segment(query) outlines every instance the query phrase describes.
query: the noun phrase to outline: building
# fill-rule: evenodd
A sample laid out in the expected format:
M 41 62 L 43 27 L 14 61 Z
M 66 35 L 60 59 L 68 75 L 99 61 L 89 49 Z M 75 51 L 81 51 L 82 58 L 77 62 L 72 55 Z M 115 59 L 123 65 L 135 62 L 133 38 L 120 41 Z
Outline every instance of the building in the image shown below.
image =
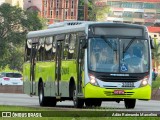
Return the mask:
M 23 10 L 23 1 L 25 0 L 0 0 L 0 5 L 4 3 L 8 3 L 13 6 L 17 6 L 22 8 Z
M 0 0 L 0 5 L 6 2 L 5 1 L 5 0 Z
M 44 0 L 24 0 L 23 4 L 24 2 L 24 10 L 34 10 L 39 12 L 41 16 L 42 6 L 42 1 Z
M 6 2 L 11 4 L 13 6 L 17 6 L 23 9 L 23 4 L 24 0 L 6 0 Z
M 105 20 L 110 21 L 120 22 L 131 23 L 146 25 L 147 26 L 149 31 L 152 38 L 156 38 L 160 43 L 160 0 L 106 0 L 106 4 L 110 7 L 110 12 Z M 160 67 L 159 65 L 157 71 L 160 72 Z M 154 66 L 154 61 L 153 64 Z
M 160 0 L 107 0 L 107 5 L 110 6 L 111 12 L 108 14 L 107 21 L 114 21 L 123 22 L 132 23 L 143 24 L 147 26 L 154 26 L 155 23 L 160 22 Z
M 147 26 L 149 31 L 150 32 L 152 37 L 155 37 L 160 40 L 160 0 L 106 0 L 106 5 L 110 7 L 110 12 L 107 17 L 106 20 L 106 21 L 123 22 L 127 23 L 142 24 Z
M 42 0 L 42 9 L 41 16 L 47 19 L 49 23 L 49 24 L 62 21 L 67 20 L 77 20 L 78 10 L 78 0 Z

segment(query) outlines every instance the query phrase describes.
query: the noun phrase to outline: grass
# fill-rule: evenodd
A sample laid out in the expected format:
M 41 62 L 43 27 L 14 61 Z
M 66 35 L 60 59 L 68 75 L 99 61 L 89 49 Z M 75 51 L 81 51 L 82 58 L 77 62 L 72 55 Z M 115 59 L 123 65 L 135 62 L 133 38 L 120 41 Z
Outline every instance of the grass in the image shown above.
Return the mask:
M 74 117 L 69 116 L 71 117 L 44 117 L 40 118 L 42 117 L 35 118 L 31 117 L 33 118 L 22 117 L 24 118 L 19 117 L 5 118 L 0 117 L 0 119 L 7 120 L 33 120 L 31 119 L 36 120 L 100 120 L 98 119 L 105 120 L 153 120 L 151 119 L 157 120 L 160 118 L 158 117 L 106 117 L 108 116 L 104 117 L 80 117 L 76 115 L 77 114 L 75 113 L 79 111 L 71 111 L 74 113 L 69 112 L 74 115 L 72 116 Z M 9 112 L 12 111 L 12 113 L 18 111 L 16 112 L 21 113 L 25 112 L 23 113 L 36 112 L 43 112 L 41 113 L 46 112 L 50 115 L 48 116 L 52 116 L 54 114 L 58 114 L 63 116 L 63 114 L 66 114 L 64 113 L 68 111 L 54 111 L 55 109 L 48 108 L 50 109 L 44 108 L 33 108 L 27 107 L 11 106 L 2 106 L 4 105 L 0 106 L 0 116 L 3 114 L 1 113 L 5 111 Z M 94 110 L 96 111 L 90 112 L 92 113 L 91 116 L 99 113 L 97 112 L 99 111 Z M 89 114 L 89 111 L 81 111 L 78 113 L 82 113 Z M 110 113 L 108 112 L 110 111 L 102 111 L 107 113 L 106 114 Z M 115 113 L 118 113 L 118 111 L 115 111 Z M 113 114 L 112 112 L 111 114 Z
M 40 108 L 26 107 L 16 106 L 12 106 L 0 105 L 0 111 L 46 111 L 46 109 L 41 108 L 40 110 Z
M 152 88 L 154 89 L 158 89 L 160 86 L 160 77 L 158 76 L 155 81 L 152 82 Z
M 64 118 L 60 117 L 48 118 L 43 118 L 45 117 L 41 118 L 4 118 L 1 120 L 159 120 L 159 118 L 157 117 L 149 117 L 151 118 L 147 117 L 103 117 L 99 118 L 91 117 L 83 117 L 79 118 L 69 117 L 62 117 Z

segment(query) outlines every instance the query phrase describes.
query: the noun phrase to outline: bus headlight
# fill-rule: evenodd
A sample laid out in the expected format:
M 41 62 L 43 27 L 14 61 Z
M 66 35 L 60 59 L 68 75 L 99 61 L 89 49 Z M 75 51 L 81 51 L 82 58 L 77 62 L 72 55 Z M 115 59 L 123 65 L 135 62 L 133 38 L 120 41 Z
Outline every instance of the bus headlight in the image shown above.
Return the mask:
M 89 73 L 90 83 L 93 85 L 99 86 L 95 77 L 96 76 L 94 76 L 90 74 Z
M 147 76 L 145 77 L 143 77 L 145 78 L 141 80 L 141 84 L 140 87 L 143 87 L 147 85 L 148 83 L 148 78 L 150 77 Z

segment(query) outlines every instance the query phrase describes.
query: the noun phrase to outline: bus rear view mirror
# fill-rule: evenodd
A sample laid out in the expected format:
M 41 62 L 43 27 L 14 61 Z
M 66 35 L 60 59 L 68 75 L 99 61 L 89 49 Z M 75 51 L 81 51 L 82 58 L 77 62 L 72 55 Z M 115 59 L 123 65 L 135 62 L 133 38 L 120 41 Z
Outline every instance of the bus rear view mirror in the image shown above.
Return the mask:
M 82 47 L 83 49 L 87 48 L 87 41 L 86 37 L 87 35 L 83 32 L 79 32 L 78 35 L 81 42 Z
M 155 41 L 150 37 L 152 36 L 149 36 L 150 40 L 151 49 L 154 49 L 155 47 Z
M 84 36 L 84 38 L 80 40 L 82 40 L 82 47 L 83 49 L 87 48 L 87 40 Z

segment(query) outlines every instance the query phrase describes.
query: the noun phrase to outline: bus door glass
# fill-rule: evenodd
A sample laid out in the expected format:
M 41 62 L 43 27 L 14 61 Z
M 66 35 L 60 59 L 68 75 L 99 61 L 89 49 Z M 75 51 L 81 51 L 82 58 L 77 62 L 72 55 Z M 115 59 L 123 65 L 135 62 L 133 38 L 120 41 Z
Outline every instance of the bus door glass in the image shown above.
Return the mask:
M 36 43 L 32 43 L 31 53 L 30 62 L 30 73 L 31 87 L 30 92 L 31 94 L 35 94 L 35 88 L 34 90 L 35 86 L 34 88 L 35 83 L 34 85 L 35 79 L 35 72 L 36 74 L 35 70 L 36 66 L 35 68 L 36 63 L 36 59 L 37 49 L 37 44 Z
M 61 58 L 62 54 L 61 56 L 62 47 L 62 43 L 64 42 L 60 41 L 57 41 L 56 45 L 57 43 L 56 47 L 57 45 L 56 49 L 57 53 L 56 54 L 56 70 L 55 68 L 56 74 L 55 73 L 56 83 L 56 87 L 55 85 L 56 89 L 56 95 L 59 96 L 60 96 L 60 87 L 61 73 Z
M 78 49 L 78 53 L 77 64 L 78 62 L 77 66 L 77 70 L 78 84 L 77 83 L 78 87 L 77 85 L 78 91 L 78 93 L 82 93 L 82 81 L 83 73 L 81 72 L 83 72 L 84 58 L 84 49 L 81 47 L 83 47 L 82 43 L 83 45 L 83 41 L 80 36 L 79 41 Z

